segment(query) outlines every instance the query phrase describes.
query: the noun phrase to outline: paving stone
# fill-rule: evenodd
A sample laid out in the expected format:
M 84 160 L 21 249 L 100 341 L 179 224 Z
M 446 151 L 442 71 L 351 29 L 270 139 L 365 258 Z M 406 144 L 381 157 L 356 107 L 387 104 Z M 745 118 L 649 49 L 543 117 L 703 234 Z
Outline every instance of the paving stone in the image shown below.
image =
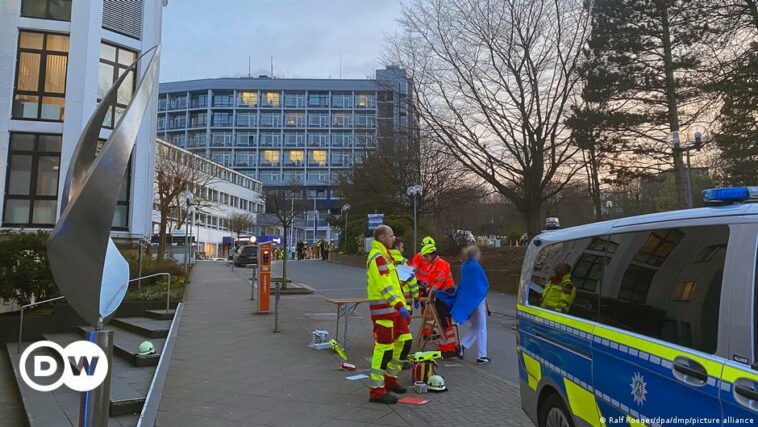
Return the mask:
M 229 421 L 240 425 L 336 425 L 438 426 L 443 425 L 531 425 L 520 408 L 518 388 L 513 381 L 517 373 L 475 365 L 471 359 L 450 362 L 459 366 L 439 367 L 451 390 L 446 393 L 424 395 L 432 400 L 424 406 L 401 405 L 380 405 L 368 402 L 368 386 L 366 381 L 346 381 L 345 377 L 355 373 L 338 370 L 338 357 L 330 351 L 314 351 L 306 347 L 315 328 L 334 331 L 335 319 L 324 316 L 305 316 L 304 313 L 330 313 L 335 308 L 320 295 L 286 296 L 280 300 L 280 333 L 273 333 L 273 315 L 255 315 L 256 302 L 248 300 L 250 288 L 245 276 L 221 263 L 198 262 L 193 270 L 192 280 L 185 296 L 185 308 L 158 415 L 158 425 L 198 425 L 201 421 L 214 420 L 203 425 L 223 425 Z M 350 321 L 348 355 L 361 371 L 369 368 L 368 358 L 372 351 L 371 326 L 366 307 L 361 306 Z M 338 269 L 338 273 L 328 273 L 317 280 L 348 280 L 339 276 L 348 270 Z M 499 343 L 497 347 L 510 346 L 497 352 L 514 352 L 513 343 Z M 409 371 L 404 371 L 400 381 L 409 382 Z M 412 331 L 417 329 L 419 320 L 414 320 Z M 362 282 L 354 289 L 365 289 Z M 298 268 L 307 268 L 308 264 L 303 262 Z M 507 305 L 512 299 L 503 298 Z

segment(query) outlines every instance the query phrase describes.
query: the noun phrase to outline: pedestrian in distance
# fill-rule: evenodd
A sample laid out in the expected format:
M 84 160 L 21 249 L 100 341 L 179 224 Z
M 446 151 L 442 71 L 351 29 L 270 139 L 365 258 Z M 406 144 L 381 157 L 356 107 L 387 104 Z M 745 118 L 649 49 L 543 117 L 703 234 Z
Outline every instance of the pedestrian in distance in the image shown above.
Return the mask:
M 488 312 L 486 298 L 489 287 L 488 279 L 484 270 L 480 263 L 481 251 L 476 245 L 470 245 L 463 249 L 462 253 L 464 261 L 461 268 L 461 276 L 456 293 L 456 297 L 451 310 L 451 315 L 458 324 L 462 324 L 468 321 L 470 325 L 460 342 L 462 357 L 464 349 L 469 349 L 476 343 L 477 357 L 476 364 L 485 364 L 491 362 L 487 350 L 487 318 Z

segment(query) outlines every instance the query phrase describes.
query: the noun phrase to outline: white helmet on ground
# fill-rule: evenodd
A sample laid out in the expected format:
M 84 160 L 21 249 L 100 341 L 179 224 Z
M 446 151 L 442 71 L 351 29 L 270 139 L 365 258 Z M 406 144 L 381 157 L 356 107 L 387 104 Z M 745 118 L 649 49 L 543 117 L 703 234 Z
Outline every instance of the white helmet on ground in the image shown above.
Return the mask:
M 435 392 L 442 392 L 447 391 L 444 378 L 439 375 L 433 375 L 427 381 L 429 390 Z

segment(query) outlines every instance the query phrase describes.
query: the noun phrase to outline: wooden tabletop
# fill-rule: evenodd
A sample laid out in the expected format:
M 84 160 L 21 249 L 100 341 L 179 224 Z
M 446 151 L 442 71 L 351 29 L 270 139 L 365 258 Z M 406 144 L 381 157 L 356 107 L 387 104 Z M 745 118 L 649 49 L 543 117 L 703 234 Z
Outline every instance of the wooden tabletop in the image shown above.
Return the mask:
M 362 303 L 367 302 L 370 300 L 368 298 L 364 297 L 354 297 L 352 298 L 343 298 L 327 299 L 328 302 L 338 305 L 347 304 Z

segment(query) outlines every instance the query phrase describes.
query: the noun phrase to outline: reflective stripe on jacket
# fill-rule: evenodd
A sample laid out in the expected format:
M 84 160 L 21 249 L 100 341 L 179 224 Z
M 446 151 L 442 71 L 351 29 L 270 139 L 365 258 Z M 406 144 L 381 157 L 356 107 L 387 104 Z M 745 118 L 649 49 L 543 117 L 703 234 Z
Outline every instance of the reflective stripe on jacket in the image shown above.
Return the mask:
M 392 260 L 383 244 L 373 240 L 367 261 L 367 293 L 372 321 L 383 320 L 393 320 L 397 316 L 397 312 L 401 307 L 405 306 L 404 297 L 398 277 Z
M 449 263 L 438 256 L 432 261 L 428 277 L 429 279 L 428 284 L 434 288 L 441 290 L 444 290 L 454 286 L 454 282 L 452 276 Z
M 409 281 L 402 283 L 402 288 L 406 304 L 409 308 L 413 306 L 413 301 L 419 299 L 419 287 L 417 278 L 415 276 Z M 403 265 L 408 266 L 408 260 L 396 249 L 391 249 L 390 253 L 393 259 L 395 265 Z

